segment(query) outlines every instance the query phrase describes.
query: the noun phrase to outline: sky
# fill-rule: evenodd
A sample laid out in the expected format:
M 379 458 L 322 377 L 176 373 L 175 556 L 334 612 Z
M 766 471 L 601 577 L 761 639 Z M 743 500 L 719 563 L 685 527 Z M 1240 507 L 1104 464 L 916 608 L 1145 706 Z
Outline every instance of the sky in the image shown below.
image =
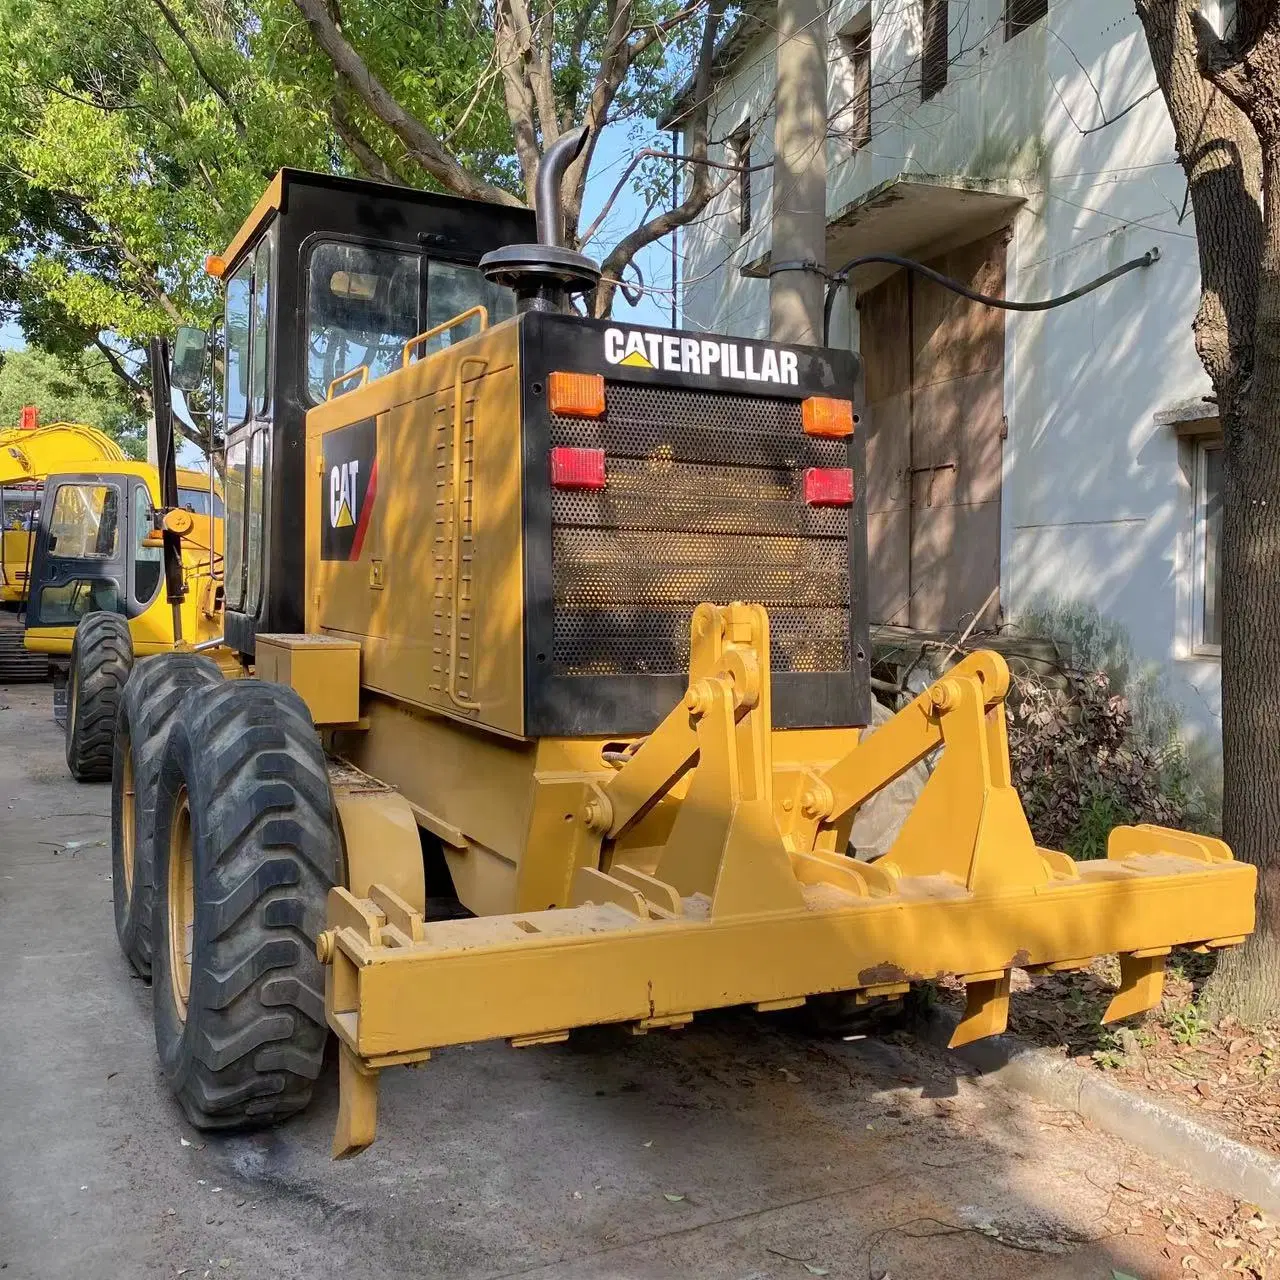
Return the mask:
M 647 289 L 635 307 L 630 306 L 620 290 L 616 293 L 612 313 L 617 319 L 636 324 L 671 327 L 672 270 L 671 238 L 652 244 L 636 256 Z M 633 141 L 633 127 L 628 125 L 609 126 L 597 147 L 587 185 L 582 225 L 585 229 L 593 222 L 638 146 L 644 146 L 655 136 L 652 122 L 645 123 L 639 131 L 639 141 Z M 596 237 L 586 248 L 586 252 L 598 261 L 645 216 L 644 202 L 628 182 L 611 208 Z M 11 322 L 0 324 L 0 349 L 20 349 L 24 345 L 20 330 Z M 193 446 L 183 445 L 180 465 L 200 466 L 203 458 Z M 627 271 L 628 282 L 636 281 L 634 272 Z M 669 137 L 660 145 L 669 150 Z
M 613 316 L 636 323 L 671 327 L 671 288 L 672 282 L 671 239 L 667 238 L 650 246 L 636 257 L 647 286 L 658 292 L 646 292 L 634 310 L 618 292 L 613 305 Z M 649 121 L 648 130 L 637 145 L 630 140 L 628 126 L 617 125 L 606 128 L 598 147 L 588 179 L 582 224 L 584 228 L 590 225 L 638 146 L 645 146 L 653 126 Z M 645 214 L 644 202 L 628 183 L 611 209 L 599 239 L 586 247 L 586 252 L 597 259 L 633 228 Z M 662 149 L 671 150 L 668 135 Z M 628 271 L 627 280 L 634 280 L 634 275 Z

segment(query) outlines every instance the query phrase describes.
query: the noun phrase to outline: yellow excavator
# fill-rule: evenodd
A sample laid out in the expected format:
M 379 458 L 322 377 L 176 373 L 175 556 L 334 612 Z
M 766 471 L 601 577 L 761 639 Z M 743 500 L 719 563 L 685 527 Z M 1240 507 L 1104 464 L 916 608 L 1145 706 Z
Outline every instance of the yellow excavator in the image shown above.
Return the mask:
M 35 529 L 46 482 L 49 475 L 66 470 L 93 470 L 104 464 L 124 461 L 125 455 L 117 443 L 100 430 L 87 424 L 60 421 L 39 426 L 37 406 L 24 407 L 18 427 L 0 431 L 0 670 L 0 682 L 39 681 L 48 678 L 49 666 L 46 656 L 24 649 L 21 610 L 26 603 Z
M 136 659 L 183 649 L 216 649 L 221 633 L 222 488 L 210 473 L 176 467 L 171 408 L 166 399 L 168 344 L 162 344 L 153 365 L 160 465 L 128 460 L 117 450 L 112 458 L 69 461 L 44 477 L 41 505 L 33 533 L 26 607 L 25 649 L 52 661 L 55 719 L 65 728 L 67 765 L 78 781 L 103 781 L 110 777 L 116 701 Z

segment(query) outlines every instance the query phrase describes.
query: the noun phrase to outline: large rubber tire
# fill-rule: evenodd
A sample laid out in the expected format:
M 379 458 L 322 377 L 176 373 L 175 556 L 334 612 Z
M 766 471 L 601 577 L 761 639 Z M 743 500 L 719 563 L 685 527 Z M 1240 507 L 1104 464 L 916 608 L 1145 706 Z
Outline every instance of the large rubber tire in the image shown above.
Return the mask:
M 116 932 L 124 954 L 140 977 L 149 978 L 151 970 L 151 927 L 155 876 L 153 862 L 155 809 L 160 765 L 172 720 L 185 694 L 191 689 L 217 683 L 223 678 L 215 662 L 191 653 L 167 653 L 144 659 L 135 665 L 121 697 L 114 738 L 112 778 L 112 886 Z
M 340 863 L 340 839 L 323 749 L 304 702 L 290 689 L 268 682 L 241 679 L 186 693 L 174 718 L 160 767 L 155 818 L 152 973 L 156 1041 L 163 1073 L 192 1124 L 203 1129 L 255 1127 L 283 1120 L 306 1106 L 321 1068 L 326 1040 L 323 970 L 313 948 Z
M 114 729 L 121 693 L 133 666 L 133 649 L 127 621 L 114 613 L 96 612 L 83 617 L 76 629 L 71 653 L 65 743 L 66 762 L 73 778 L 80 782 L 110 781 L 112 772 Z

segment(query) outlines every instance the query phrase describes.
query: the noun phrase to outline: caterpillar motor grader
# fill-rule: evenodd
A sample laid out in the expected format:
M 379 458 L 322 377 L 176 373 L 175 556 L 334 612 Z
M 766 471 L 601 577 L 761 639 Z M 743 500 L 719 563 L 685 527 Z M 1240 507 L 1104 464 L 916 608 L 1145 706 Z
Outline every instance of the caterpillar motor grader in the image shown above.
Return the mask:
M 218 649 L 221 629 L 221 557 L 223 496 L 214 474 L 176 467 L 168 343 L 157 339 L 150 345 L 159 463 L 129 462 L 119 450 L 101 459 L 66 460 L 44 479 L 43 496 L 33 538 L 24 642 L 27 651 L 50 655 L 53 667 L 55 719 L 64 727 L 67 767 L 77 781 L 105 781 L 111 777 L 114 726 L 120 695 L 136 659 L 184 649 Z M 178 361 L 199 369 L 203 362 L 205 334 L 188 329 L 180 332 Z
M 1082 863 L 1035 844 L 1010 777 L 1004 705 L 1009 673 L 997 654 L 972 654 L 867 738 L 870 704 L 859 360 L 853 353 L 629 326 L 575 315 L 566 301 L 595 284 L 599 269 L 560 242 L 559 181 L 585 136 L 575 131 L 547 152 L 539 178 L 536 244 L 521 213 L 285 171 L 214 269 L 226 282 L 229 316 L 244 285 L 272 296 L 261 397 L 229 425 L 229 457 L 247 482 L 228 486 L 227 639 L 252 677 L 227 682 L 199 656 L 170 654 L 138 668 L 124 693 L 112 783 L 118 926 L 127 955 L 151 976 L 161 1068 L 192 1123 L 210 1129 L 276 1122 L 306 1105 L 330 1034 L 338 1040 L 341 1100 L 333 1153 L 348 1156 L 374 1140 L 378 1073 L 459 1044 L 503 1037 L 518 1047 L 556 1042 L 588 1023 L 671 1029 L 716 1006 L 786 1009 L 836 992 L 869 1002 L 945 972 L 961 976 L 969 996 L 955 1044 L 1005 1027 L 1011 969 L 1064 970 L 1118 952 L 1121 977 L 1108 1020 L 1154 1007 L 1172 946 L 1232 946 L 1253 929 L 1255 873 L 1217 840 L 1148 826 L 1116 828 L 1105 860 Z M 938 761 L 892 847 L 874 862 L 848 856 L 852 817 L 882 788 L 932 751 Z

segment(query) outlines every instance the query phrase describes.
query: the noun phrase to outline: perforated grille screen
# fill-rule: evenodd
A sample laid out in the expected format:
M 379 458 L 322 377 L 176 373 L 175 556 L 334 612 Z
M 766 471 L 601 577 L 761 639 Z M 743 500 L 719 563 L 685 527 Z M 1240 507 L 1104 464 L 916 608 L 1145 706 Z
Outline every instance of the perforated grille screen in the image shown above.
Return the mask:
M 848 510 L 808 507 L 801 496 L 804 468 L 848 466 L 844 443 L 807 437 L 802 433 L 799 402 L 610 381 L 606 387 L 606 416 L 598 420 L 551 417 L 551 444 L 603 448 L 607 457 L 607 487 L 600 491 L 553 491 L 554 669 L 563 676 L 686 672 L 691 614 L 697 603 L 740 600 L 767 605 L 771 621 L 771 664 L 776 672 L 838 672 L 850 669 Z

